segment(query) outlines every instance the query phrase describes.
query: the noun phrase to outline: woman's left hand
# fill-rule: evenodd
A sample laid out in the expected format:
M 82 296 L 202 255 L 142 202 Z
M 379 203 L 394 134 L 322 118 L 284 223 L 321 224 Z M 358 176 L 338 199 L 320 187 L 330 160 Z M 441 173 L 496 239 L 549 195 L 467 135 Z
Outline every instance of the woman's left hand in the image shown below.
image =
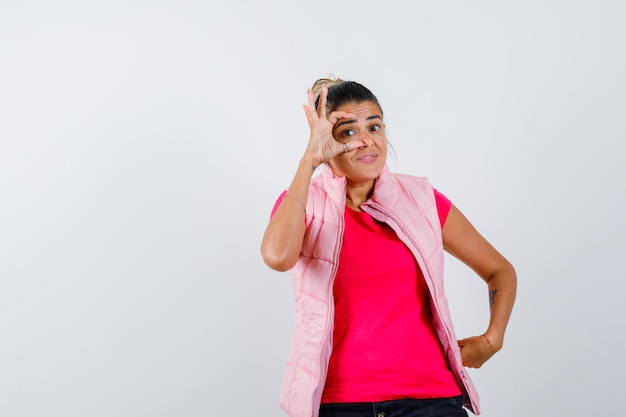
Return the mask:
M 467 367 L 475 368 L 479 368 L 496 353 L 500 349 L 497 349 L 490 343 L 485 335 L 484 335 L 458 340 L 458 344 L 460 349 L 463 365 Z

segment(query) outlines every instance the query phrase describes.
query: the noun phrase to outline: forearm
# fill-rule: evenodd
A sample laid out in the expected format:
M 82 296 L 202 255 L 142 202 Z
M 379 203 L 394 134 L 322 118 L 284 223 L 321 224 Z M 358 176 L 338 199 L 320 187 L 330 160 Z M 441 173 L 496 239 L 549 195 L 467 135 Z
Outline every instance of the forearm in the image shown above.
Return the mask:
M 504 266 L 492 274 L 487 283 L 488 287 L 490 308 L 490 320 L 488 328 L 484 335 L 491 347 L 496 351 L 501 349 L 503 344 L 505 331 L 512 311 L 516 296 L 517 280 L 515 271 L 512 265 L 507 262 Z
M 310 183 L 315 167 L 313 161 L 305 155 L 301 160 L 285 197 L 270 220 L 264 235 L 261 248 L 262 255 L 265 263 L 273 269 L 281 271 L 285 271 L 295 266 L 302 244 L 305 231 L 305 211 Z

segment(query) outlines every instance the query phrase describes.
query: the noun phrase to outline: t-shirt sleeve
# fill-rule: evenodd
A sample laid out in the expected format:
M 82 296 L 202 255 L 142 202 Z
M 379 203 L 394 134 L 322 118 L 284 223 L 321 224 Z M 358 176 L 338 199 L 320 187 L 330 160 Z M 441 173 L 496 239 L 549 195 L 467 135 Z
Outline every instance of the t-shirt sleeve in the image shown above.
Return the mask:
M 276 201 L 273 207 L 270 215 L 270 219 L 271 219 L 280 205 L 283 199 L 287 192 L 287 190 L 286 190 L 282 192 Z
M 451 208 L 452 202 L 444 195 L 434 188 L 433 188 L 438 214 L 442 229 L 444 225 Z

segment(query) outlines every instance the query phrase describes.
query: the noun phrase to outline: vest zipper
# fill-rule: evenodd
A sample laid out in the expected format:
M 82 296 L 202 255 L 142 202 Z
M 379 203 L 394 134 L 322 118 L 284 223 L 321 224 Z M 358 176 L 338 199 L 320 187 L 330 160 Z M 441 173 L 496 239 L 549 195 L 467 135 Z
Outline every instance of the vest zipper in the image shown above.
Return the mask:
M 436 313 L 440 318 L 440 309 L 436 300 L 437 299 L 432 282 L 433 274 L 429 264 L 424 261 L 425 257 L 421 246 L 408 231 L 404 225 L 396 217 L 379 205 L 371 201 L 363 204 L 361 207 L 369 208 L 372 212 L 365 210 L 378 221 L 384 222 L 384 220 L 376 217 L 377 211 L 392 220 L 412 246 L 418 252 L 419 258 L 416 259 L 421 268 L 427 272 L 429 279 L 425 279 L 428 287 L 432 303 L 436 306 Z M 465 392 L 469 394 L 469 390 L 465 382 L 467 378 L 466 372 L 462 363 L 458 363 L 456 356 L 453 354 L 447 356 L 456 363 L 453 369 L 458 370 Z M 448 347 L 452 349 L 455 343 L 448 327 L 444 325 L 448 341 L 452 344 Z M 477 408 L 473 400 L 468 394 L 473 408 Z M 397 233 L 396 229 L 391 225 L 393 230 Z
M 336 243 L 336 247 L 333 259 L 333 268 L 328 290 L 329 312 L 324 332 L 325 336 L 323 342 L 322 347 L 329 346 L 330 351 L 327 356 L 329 358 L 321 361 L 320 368 L 320 376 L 325 376 L 320 379 L 317 387 L 313 394 L 313 404 L 320 404 L 324 386 L 328 371 L 328 366 L 333 346 L 334 310 L 334 298 L 333 294 L 334 288 L 334 282 L 338 268 L 339 258 L 343 240 L 343 235 L 345 227 L 344 212 L 341 210 L 340 217 L 340 228 Z M 330 343 L 326 342 L 330 337 Z M 345 207 L 345 200 L 342 205 Z

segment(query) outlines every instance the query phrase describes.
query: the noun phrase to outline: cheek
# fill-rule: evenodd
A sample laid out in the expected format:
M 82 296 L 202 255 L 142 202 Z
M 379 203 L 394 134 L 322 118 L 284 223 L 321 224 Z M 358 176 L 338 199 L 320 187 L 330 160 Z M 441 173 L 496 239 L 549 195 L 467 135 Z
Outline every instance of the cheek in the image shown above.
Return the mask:
M 382 151 L 386 152 L 388 147 L 388 142 L 386 138 L 386 137 L 383 136 L 377 140 L 377 145 Z

